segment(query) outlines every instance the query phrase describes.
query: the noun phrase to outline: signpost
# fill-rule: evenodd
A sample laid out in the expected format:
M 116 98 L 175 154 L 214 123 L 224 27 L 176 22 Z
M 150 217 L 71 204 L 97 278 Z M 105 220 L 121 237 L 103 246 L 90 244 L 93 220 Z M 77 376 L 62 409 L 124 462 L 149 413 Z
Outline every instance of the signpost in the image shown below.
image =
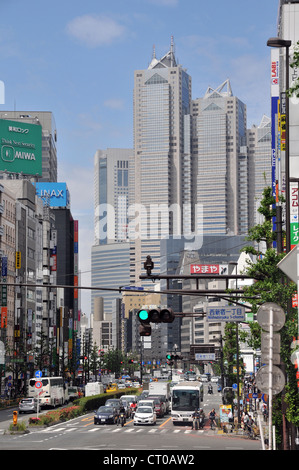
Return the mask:
M 274 341 L 274 331 L 279 331 L 283 326 L 285 322 L 285 313 L 281 306 L 273 302 L 269 302 L 261 305 L 258 310 L 257 315 L 257 320 L 262 329 L 266 330 L 269 334 L 264 336 L 264 341 L 262 341 L 262 354 L 264 353 L 263 359 L 268 362 L 268 365 L 261 367 L 257 373 L 256 378 L 257 387 L 263 392 L 269 394 L 269 449 L 272 450 L 272 408 L 273 394 L 279 393 L 283 390 L 285 382 L 284 375 L 280 369 L 272 364 L 277 358 L 274 359 L 274 342 L 277 348 L 277 340 Z M 265 354 L 265 349 L 267 350 L 267 354 Z M 267 347 L 264 346 L 266 341 Z
M 36 381 L 35 383 L 35 387 L 37 390 L 37 392 L 43 387 L 42 381 Z M 38 418 L 39 408 L 39 397 L 40 393 L 37 393 L 37 418 Z M 42 372 L 40 371 L 36 371 L 35 373 L 35 377 L 37 378 L 41 378 L 42 376 Z

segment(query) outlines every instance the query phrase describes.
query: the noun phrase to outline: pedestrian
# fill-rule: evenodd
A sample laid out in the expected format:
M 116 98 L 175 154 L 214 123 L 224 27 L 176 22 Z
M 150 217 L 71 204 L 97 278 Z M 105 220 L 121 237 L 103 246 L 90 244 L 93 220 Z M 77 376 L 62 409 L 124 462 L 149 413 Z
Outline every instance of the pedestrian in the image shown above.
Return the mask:
M 210 425 L 211 429 L 213 428 L 213 424 L 214 424 L 216 428 L 217 425 L 216 424 L 215 418 L 216 420 L 216 413 L 214 408 L 213 408 L 210 413 L 209 416 L 210 421 Z
M 231 408 L 228 414 L 228 421 L 230 425 L 231 423 L 231 430 L 231 432 L 230 430 L 231 433 L 234 428 L 234 416 L 232 411 Z

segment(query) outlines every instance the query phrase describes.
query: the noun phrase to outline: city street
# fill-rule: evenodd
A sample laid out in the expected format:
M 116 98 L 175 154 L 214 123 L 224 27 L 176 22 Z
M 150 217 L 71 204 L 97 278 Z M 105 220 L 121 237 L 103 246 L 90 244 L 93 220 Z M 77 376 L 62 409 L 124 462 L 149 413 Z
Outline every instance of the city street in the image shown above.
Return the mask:
M 241 436 L 219 434 L 210 428 L 207 422 L 204 430 L 196 431 L 189 426 L 174 426 L 169 415 L 158 419 L 156 426 L 134 426 L 133 421 L 129 419 L 123 428 L 115 425 L 93 425 L 93 412 L 73 420 L 43 429 L 34 428 L 29 434 L 13 435 L 0 434 L 0 450 L 80 450 L 125 451 L 136 455 L 136 451 L 185 451 L 196 452 L 202 450 L 261 450 L 261 444 L 259 440 L 250 440 Z M 220 397 L 217 393 L 208 396 L 205 392 L 203 406 L 206 416 L 214 406 L 217 411 L 220 401 Z M 2 421 L 0 426 L 1 432 L 8 427 L 8 421 Z

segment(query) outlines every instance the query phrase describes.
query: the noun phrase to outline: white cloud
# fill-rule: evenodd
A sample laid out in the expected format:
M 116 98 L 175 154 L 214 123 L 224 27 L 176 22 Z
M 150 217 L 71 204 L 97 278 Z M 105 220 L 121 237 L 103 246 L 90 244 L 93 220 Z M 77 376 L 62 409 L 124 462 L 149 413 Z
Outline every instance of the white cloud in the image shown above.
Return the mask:
M 104 106 L 113 109 L 122 109 L 124 108 L 124 104 L 123 100 L 119 99 L 109 99 L 111 100 L 107 100 L 104 102 Z
M 88 14 L 72 19 L 67 25 L 66 29 L 68 34 L 89 47 L 97 47 L 110 44 L 115 41 L 123 37 L 126 32 L 126 28 L 113 19 L 103 15 L 95 15 Z
M 171 6 L 169 7 L 177 6 L 179 2 L 179 0 L 149 0 L 149 4 L 150 3 L 161 6 Z

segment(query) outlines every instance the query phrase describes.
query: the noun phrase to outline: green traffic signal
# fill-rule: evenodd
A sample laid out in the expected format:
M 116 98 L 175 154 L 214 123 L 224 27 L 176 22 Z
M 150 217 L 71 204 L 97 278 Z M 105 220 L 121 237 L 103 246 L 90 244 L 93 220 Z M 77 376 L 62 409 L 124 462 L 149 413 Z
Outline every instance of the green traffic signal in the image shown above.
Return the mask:
M 147 321 L 149 317 L 149 312 L 146 310 L 140 310 L 138 314 L 140 320 L 145 321 Z
M 166 357 L 167 360 L 171 360 L 171 358 L 172 358 L 170 354 L 167 354 Z

